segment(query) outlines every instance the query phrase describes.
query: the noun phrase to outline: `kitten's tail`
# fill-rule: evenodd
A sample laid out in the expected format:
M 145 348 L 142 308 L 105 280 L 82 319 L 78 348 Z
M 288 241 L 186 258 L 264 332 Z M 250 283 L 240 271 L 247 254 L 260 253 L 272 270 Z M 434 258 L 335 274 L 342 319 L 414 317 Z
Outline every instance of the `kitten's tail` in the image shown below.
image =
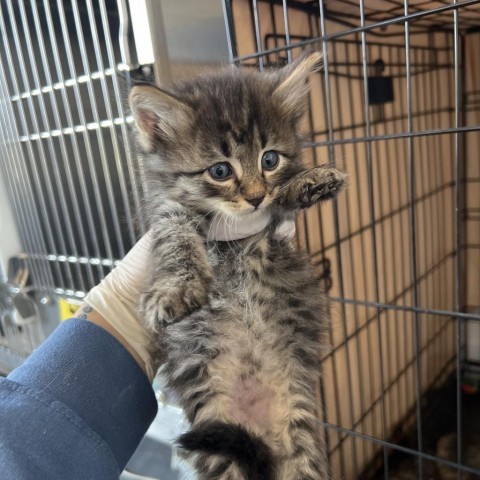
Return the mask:
M 178 440 L 179 445 L 189 451 L 199 451 L 214 454 L 223 455 L 235 461 L 243 471 L 247 480 L 273 480 L 273 456 L 269 447 L 258 437 L 250 433 L 242 426 L 213 421 L 200 424 L 190 431 L 182 435 Z

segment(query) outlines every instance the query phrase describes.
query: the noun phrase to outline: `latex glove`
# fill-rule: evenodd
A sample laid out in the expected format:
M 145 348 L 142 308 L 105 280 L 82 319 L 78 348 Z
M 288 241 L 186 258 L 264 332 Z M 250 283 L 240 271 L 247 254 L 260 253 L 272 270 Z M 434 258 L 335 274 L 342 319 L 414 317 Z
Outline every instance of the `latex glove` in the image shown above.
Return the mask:
M 146 282 L 148 278 L 147 274 L 151 260 L 150 255 L 150 249 L 151 237 L 149 232 L 138 241 L 119 264 L 96 286 L 85 297 L 84 302 L 100 314 L 113 329 L 120 334 L 141 359 L 145 366 L 145 370 L 149 379 L 153 380 L 155 373 L 152 366 L 149 351 L 148 353 L 149 337 L 138 318 L 138 304 L 140 296 L 147 288 Z

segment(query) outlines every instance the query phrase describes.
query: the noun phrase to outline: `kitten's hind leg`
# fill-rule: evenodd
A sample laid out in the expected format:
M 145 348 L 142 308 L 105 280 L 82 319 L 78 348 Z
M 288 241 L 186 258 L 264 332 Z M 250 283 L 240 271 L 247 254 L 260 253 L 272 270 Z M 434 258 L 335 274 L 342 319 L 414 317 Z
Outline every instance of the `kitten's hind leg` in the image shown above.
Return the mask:
M 300 208 L 306 208 L 320 201 L 324 201 L 334 198 L 343 188 L 346 184 L 346 175 L 333 168 L 325 166 L 319 166 L 300 173 L 293 178 L 282 188 L 277 196 L 280 206 L 288 210 L 294 210 Z
M 290 372 L 289 378 L 290 382 L 289 388 L 287 407 L 282 416 L 283 421 L 279 423 L 281 436 L 281 462 L 278 468 L 278 475 L 274 480 L 326 480 L 330 478 L 328 472 L 328 464 L 325 453 L 325 448 L 318 419 L 318 409 L 316 393 L 318 386 L 316 378 L 318 367 L 318 354 L 312 351 L 301 358 L 296 356 L 297 364 Z M 311 389 L 305 390 L 305 384 L 311 385 Z M 308 365 L 308 372 L 305 367 L 304 360 Z
M 327 467 L 327 462 L 323 452 L 318 450 L 319 443 L 316 438 L 311 437 L 309 441 L 310 443 L 310 448 L 304 448 L 297 446 L 293 454 L 280 464 L 278 471 L 278 480 L 328 480 L 329 478 Z M 308 435 L 303 437 L 308 438 Z
M 285 463 L 281 464 L 279 468 L 278 480 L 327 480 L 330 478 L 326 469 L 326 464 L 324 458 L 312 457 L 305 452 L 297 455 L 293 458 L 288 459 Z
M 290 439 L 288 451 L 287 455 L 279 467 L 278 480 L 329 480 L 326 457 L 323 450 L 323 442 L 321 441 L 318 423 L 315 417 L 310 415 L 301 416 L 297 414 L 296 418 L 291 420 L 288 429 Z

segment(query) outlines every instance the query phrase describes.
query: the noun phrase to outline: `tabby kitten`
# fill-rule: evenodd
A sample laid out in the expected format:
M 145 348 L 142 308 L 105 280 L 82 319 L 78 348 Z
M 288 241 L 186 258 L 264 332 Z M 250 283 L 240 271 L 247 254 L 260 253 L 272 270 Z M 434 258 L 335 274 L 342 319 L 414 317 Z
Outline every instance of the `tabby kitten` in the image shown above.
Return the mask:
M 327 302 L 319 287 L 318 276 L 305 255 L 294 248 L 289 240 L 276 235 L 277 227 L 300 209 L 335 196 L 344 184 L 345 176 L 330 167 L 305 168 L 300 161 L 299 123 L 307 105 L 308 75 L 321 67 L 321 54 L 313 53 L 282 69 L 264 74 L 232 67 L 164 90 L 148 85 L 135 85 L 129 98 L 138 132 L 138 142 L 146 155 L 145 166 L 148 190 L 146 210 L 152 234 L 152 266 L 151 287 L 141 300 L 143 318 L 154 339 L 152 347 L 167 383 L 176 392 L 193 428 L 179 439 L 179 445 L 191 452 L 199 479 L 316 480 L 329 478 L 317 418 L 316 395 L 322 337 L 328 326 Z M 269 215 L 270 223 L 261 234 L 226 243 L 212 240 L 220 222 L 228 227 L 239 221 L 255 221 L 259 215 Z

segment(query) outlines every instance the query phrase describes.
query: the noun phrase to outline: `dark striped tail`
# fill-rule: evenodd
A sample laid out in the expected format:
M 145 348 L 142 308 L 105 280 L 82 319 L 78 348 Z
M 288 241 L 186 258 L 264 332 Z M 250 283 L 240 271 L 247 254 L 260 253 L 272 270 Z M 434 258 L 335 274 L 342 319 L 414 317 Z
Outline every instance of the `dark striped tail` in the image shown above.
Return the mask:
M 192 430 L 179 437 L 178 442 L 180 446 L 189 451 L 196 451 L 219 455 L 223 455 L 236 462 L 248 480 L 273 480 L 273 456 L 269 447 L 258 437 L 250 433 L 242 426 L 213 421 L 199 424 Z

